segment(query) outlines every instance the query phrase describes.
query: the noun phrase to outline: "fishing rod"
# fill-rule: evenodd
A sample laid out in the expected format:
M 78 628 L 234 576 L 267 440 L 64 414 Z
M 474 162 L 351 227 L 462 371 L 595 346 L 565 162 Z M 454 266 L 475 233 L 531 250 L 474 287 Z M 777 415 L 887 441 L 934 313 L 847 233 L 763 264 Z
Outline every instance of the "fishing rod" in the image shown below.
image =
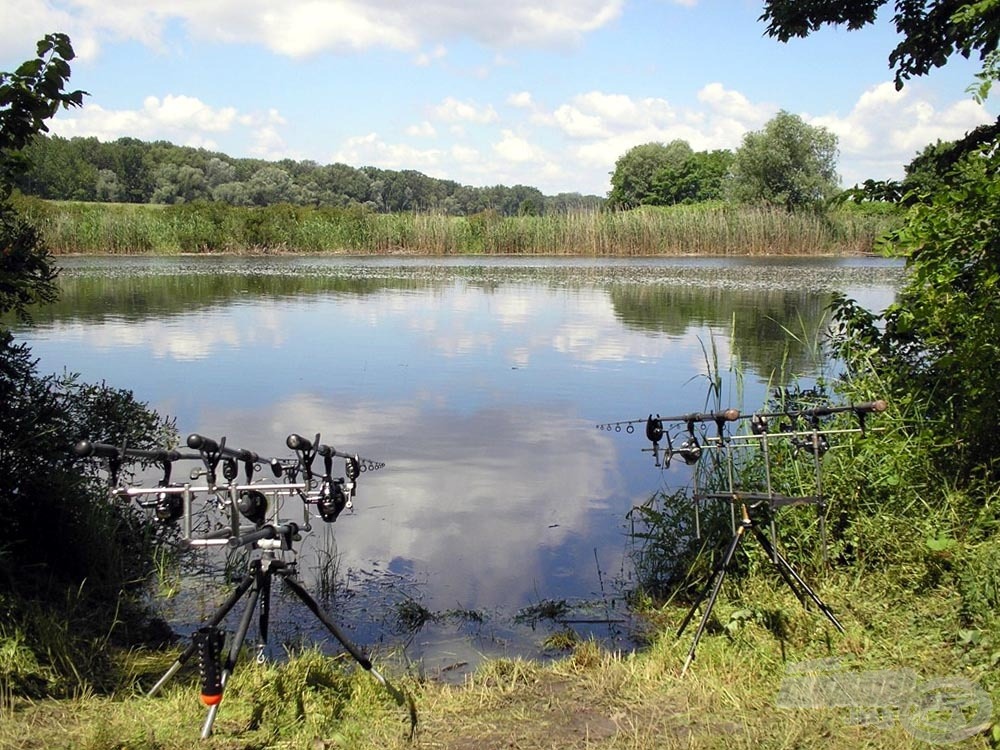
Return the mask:
M 76 456 L 104 460 L 108 470 L 112 497 L 134 500 L 141 507 L 153 512 L 157 521 L 168 524 L 181 520 L 183 542 L 191 547 L 216 547 L 256 549 L 260 554 L 250 557 L 248 569 L 239 585 L 194 636 L 190 645 L 147 694 L 152 697 L 189 659 L 197 654 L 201 676 L 202 701 L 210 708 L 202 729 L 202 738 L 210 736 L 226 683 L 234 669 L 255 612 L 258 618 L 258 654 L 261 659 L 268 637 L 272 581 L 279 580 L 308 608 L 366 672 L 370 672 L 399 705 L 408 707 L 412 735 L 417 719 L 413 698 L 390 682 L 374 668 L 370 659 L 347 637 L 298 580 L 295 556 L 288 559 L 277 554 L 291 551 L 303 532 L 311 531 L 309 505 L 316 505 L 323 520 L 331 524 L 352 501 L 360 473 L 384 468 L 385 464 L 341 451 L 321 442 L 319 433 L 313 442 L 294 433 L 287 437 L 286 446 L 296 452 L 296 459 L 265 458 L 253 451 L 227 446 L 225 436 L 217 440 L 192 432 L 185 443 L 194 453 L 170 449 L 136 449 L 88 440 L 81 440 L 72 447 Z M 118 486 L 118 476 L 124 464 L 131 461 L 160 464 L 164 469 L 163 479 L 153 488 Z M 196 496 L 206 495 L 197 512 L 219 511 L 228 515 L 227 521 L 197 535 L 193 531 Z M 193 469 L 189 479 L 207 478 L 205 486 L 170 483 L 172 464 L 182 460 L 201 461 L 203 468 Z M 229 613 L 245 596 L 246 602 L 227 655 L 223 653 L 225 636 L 221 626 Z M 285 519 L 283 502 L 297 497 L 303 502 L 302 522 Z M 266 466 L 270 467 L 278 481 L 272 483 L 252 482 L 255 472 Z M 312 465 L 317 455 L 323 459 L 323 474 L 315 482 Z M 333 459 L 344 458 L 344 477 L 333 476 Z M 245 466 L 245 483 L 238 483 L 240 462 Z M 217 485 L 219 465 L 228 484 Z M 298 482 L 300 472 L 306 479 Z
M 694 465 L 701 457 L 701 445 L 695 433 L 695 425 L 701 423 L 715 423 L 720 441 L 724 436 L 726 423 L 740 419 L 740 412 L 735 409 L 727 409 L 723 411 L 697 412 L 675 416 L 650 415 L 644 420 L 640 419 L 598 424 L 596 429 L 620 432 L 624 426 L 625 431 L 630 434 L 635 431 L 635 425 L 645 423 L 645 435 L 651 443 L 651 448 L 642 449 L 653 453 L 654 463 L 657 468 L 668 468 L 673 456 L 678 454 L 687 465 Z M 676 450 L 673 446 L 673 438 L 664 426 L 665 422 L 686 424 L 687 436 Z M 660 459 L 660 441 L 666 439 L 667 444 L 663 451 L 663 464 Z
M 83 439 L 77 442 L 72 449 L 75 455 L 82 458 L 94 457 L 108 460 L 109 485 L 117 486 L 120 470 L 127 459 L 159 465 L 165 473 L 160 483 L 163 487 L 169 484 L 172 466 L 174 462 L 182 460 L 199 459 L 199 454 L 182 453 L 173 449 L 136 449 Z
M 275 477 L 281 477 L 285 470 L 285 465 L 277 458 L 265 459 L 252 451 L 227 447 L 225 435 L 218 441 L 196 433 L 191 433 L 186 440 L 187 447 L 197 450 L 204 465 L 209 484 L 214 485 L 217 479 L 216 470 L 219 463 L 223 461 L 223 474 L 226 479 L 232 481 L 238 473 L 237 462 L 243 462 L 247 483 L 252 480 L 254 472 L 265 464 L 270 467 Z M 192 471 L 192 479 L 197 478 L 198 474 Z
M 887 403 L 884 399 L 870 402 L 844 405 L 827 405 L 798 409 L 790 409 L 744 414 L 734 408 L 718 411 L 692 413 L 665 417 L 651 414 L 645 419 L 622 420 L 595 425 L 598 430 L 634 433 L 636 425 L 645 423 L 645 435 L 652 445 L 642 451 L 653 453 L 655 466 L 668 469 L 672 455 L 678 455 L 689 465 L 696 463 L 701 456 L 701 447 L 694 430 L 696 424 L 715 423 L 717 436 L 708 439 L 720 447 L 741 436 L 727 435 L 727 428 L 732 423 L 748 420 L 752 437 L 788 437 L 796 447 L 821 454 L 829 448 L 825 431 L 820 431 L 820 419 L 840 413 L 853 413 L 858 420 L 858 430 L 864 435 L 866 431 L 866 416 L 886 411 Z M 672 436 L 664 423 L 674 423 L 686 426 L 687 436 L 679 448 L 674 449 Z M 770 419 L 785 418 L 789 424 L 781 426 L 778 433 L 768 433 Z M 664 464 L 660 462 L 660 442 L 666 439 L 667 445 L 663 450 Z M 805 421 L 809 427 L 801 433 L 798 426 L 800 420 Z M 811 439 L 800 439 L 804 435 Z
M 790 409 L 768 412 L 757 412 L 745 415 L 735 408 L 731 408 L 721 411 L 699 412 L 675 416 L 650 416 L 644 419 L 623 420 L 595 425 L 597 429 L 620 432 L 624 428 L 627 433 L 633 433 L 636 424 L 655 422 L 661 426 L 665 422 L 683 423 L 690 426 L 696 423 L 713 422 L 721 429 L 726 423 L 747 419 L 768 419 L 784 417 L 795 419 L 803 418 L 812 420 L 844 412 L 852 412 L 861 418 L 868 414 L 886 411 L 887 403 L 884 399 L 871 402 L 838 406 L 828 405 L 802 409 Z
M 296 433 L 287 435 L 286 446 L 298 454 L 300 463 L 307 477 L 311 476 L 313 459 L 318 455 L 322 457 L 328 462 L 337 457 L 345 459 L 347 474 L 353 473 L 355 478 L 362 472 L 378 470 L 385 467 L 385 463 L 361 457 L 356 454 L 343 453 L 328 445 L 320 443 L 321 436 L 318 432 L 312 441 Z
M 246 529 L 239 524 L 241 516 L 259 530 L 269 519 L 272 524 L 278 524 L 276 513 L 282 499 L 297 495 L 304 504 L 304 516 L 297 528 L 310 531 L 308 506 L 315 506 L 324 521 L 332 524 L 344 509 L 353 508 L 359 475 L 386 467 L 385 463 L 341 451 L 320 442 L 320 434 L 313 442 L 293 432 L 286 440 L 286 445 L 297 453 L 294 459 L 267 458 L 254 451 L 228 446 L 224 436 L 217 440 L 198 433 L 190 433 L 185 442 L 190 451 L 163 448 L 137 449 L 84 439 L 73 445 L 73 453 L 80 458 L 97 458 L 106 464 L 111 496 L 134 500 L 141 507 L 152 511 L 159 522 L 166 523 L 183 520 L 183 541 L 193 546 L 226 544 L 226 536 L 220 529 L 201 539 L 192 534 L 194 500 L 200 493 L 209 496 L 209 505 L 229 514 L 228 534 L 231 539 L 244 538 Z M 164 473 L 154 488 L 126 487 L 118 485 L 121 469 L 130 462 L 160 465 Z M 172 465 L 183 460 L 201 461 L 202 466 L 190 471 L 190 481 L 206 477 L 205 486 L 171 483 Z M 278 481 L 267 486 L 254 481 L 254 474 L 268 466 Z M 344 476 L 334 476 L 333 461 L 336 457 L 344 459 Z M 323 458 L 323 472 L 317 476 L 312 468 L 316 456 Z M 245 482 L 238 483 L 240 463 L 244 466 Z M 220 465 L 226 484 L 220 484 L 218 474 Z M 239 543 L 241 547 L 264 537 Z M 305 481 L 298 481 L 301 472 Z
M 721 431 L 726 422 L 737 421 L 741 416 L 739 410 L 731 408 L 717 412 L 698 412 L 675 416 L 661 416 L 657 414 L 655 418 L 650 414 L 648 418 L 643 419 L 625 420 L 595 425 L 597 429 L 620 432 L 624 426 L 626 433 L 633 433 L 636 424 L 646 423 L 648 429 L 662 429 L 663 422 L 673 422 L 686 424 L 692 430 L 695 423 L 714 422 Z

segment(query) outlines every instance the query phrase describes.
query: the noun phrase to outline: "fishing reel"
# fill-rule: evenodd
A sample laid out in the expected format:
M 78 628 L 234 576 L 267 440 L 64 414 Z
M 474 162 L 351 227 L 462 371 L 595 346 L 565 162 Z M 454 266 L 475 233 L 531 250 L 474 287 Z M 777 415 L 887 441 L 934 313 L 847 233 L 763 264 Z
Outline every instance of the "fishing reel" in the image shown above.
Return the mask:
M 133 501 L 160 525 L 182 524 L 181 540 L 192 546 L 270 544 L 264 540 L 280 537 L 286 547 L 300 531 L 310 531 L 309 506 L 315 506 L 323 522 L 332 523 L 347 509 L 352 508 L 359 475 L 382 468 L 385 464 L 338 451 L 320 442 L 319 433 L 313 442 L 295 434 L 287 436 L 286 445 L 296 453 L 295 459 L 263 458 L 255 452 L 227 446 L 225 436 L 217 441 L 193 432 L 185 442 L 191 453 L 164 449 L 140 450 L 83 440 L 74 445 L 73 452 L 81 458 L 95 458 L 102 461 L 108 473 L 109 496 Z M 129 463 L 162 467 L 163 474 L 154 487 L 124 486 L 118 484 L 123 469 Z M 203 486 L 171 482 L 173 464 L 183 459 L 201 462 L 190 473 L 190 480 L 206 479 Z M 227 521 L 208 532 L 197 531 L 196 526 L 203 527 L 200 516 L 213 511 L 222 513 Z M 287 503 L 297 497 L 302 503 L 302 519 L 293 523 L 283 517 Z M 344 459 L 344 476 L 334 476 L 333 464 L 335 457 Z M 276 481 L 258 481 L 254 475 L 269 468 Z M 323 458 L 323 470 L 314 472 L 313 463 L 316 457 Z
M 320 434 L 316 434 L 314 439 L 310 440 L 292 432 L 286 439 L 286 445 L 297 453 L 299 462 L 308 482 L 314 477 L 313 462 L 317 455 L 323 459 L 323 472 L 320 478 L 319 490 L 307 498 L 306 502 L 316 505 L 323 522 L 334 523 L 345 509 L 352 509 L 358 479 L 363 471 L 373 471 L 385 465 L 364 459 L 358 456 L 341 452 L 330 446 L 320 442 Z M 344 460 L 344 476 L 333 477 L 333 462 L 336 457 Z
M 727 423 L 735 421 L 740 418 L 740 412 L 734 408 L 719 412 L 695 413 L 678 416 L 665 417 L 649 415 L 646 420 L 630 420 L 596 425 L 598 429 L 620 432 L 624 428 L 627 433 L 634 433 L 635 425 L 645 421 L 645 434 L 652 446 L 641 450 L 653 453 L 654 464 L 657 468 L 668 469 L 673 456 L 678 456 L 688 467 L 699 463 L 703 449 L 694 427 L 700 423 L 715 423 L 720 444 L 726 439 Z M 672 436 L 669 429 L 663 425 L 666 421 L 684 426 L 685 432 L 682 440 L 675 449 L 674 440 L 680 437 L 680 432 Z M 661 448 L 661 443 L 665 439 L 666 445 Z
M 694 431 L 694 421 L 687 422 L 687 435 L 675 450 L 670 432 L 663 427 L 663 419 L 658 414 L 655 418 L 651 415 L 647 418 L 646 427 L 646 437 L 651 443 L 651 447 L 643 450 L 653 452 L 654 464 L 657 468 L 669 469 L 673 455 L 679 456 L 684 463 L 689 466 L 696 464 L 701 459 L 702 447 Z M 663 449 L 661 463 L 660 442 L 666 438 L 666 445 Z
M 867 432 L 866 418 L 872 414 L 877 414 L 886 410 L 887 404 L 883 399 L 877 401 L 839 406 L 823 405 L 799 409 L 793 409 L 751 415 L 750 429 L 753 436 L 765 439 L 771 436 L 787 438 L 795 449 L 811 455 L 818 460 L 832 447 L 828 436 L 835 433 L 854 432 L 864 437 Z M 857 421 L 857 427 L 852 429 L 832 430 L 824 428 L 820 420 L 841 413 L 848 413 L 853 415 Z M 783 420 L 775 433 L 768 433 L 769 421 L 772 417 Z

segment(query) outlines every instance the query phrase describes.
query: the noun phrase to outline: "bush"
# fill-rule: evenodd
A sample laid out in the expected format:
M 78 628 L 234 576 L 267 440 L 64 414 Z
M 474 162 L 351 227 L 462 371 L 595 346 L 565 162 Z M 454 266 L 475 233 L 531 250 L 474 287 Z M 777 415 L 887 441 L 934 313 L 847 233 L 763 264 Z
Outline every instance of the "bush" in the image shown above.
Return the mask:
M 151 525 L 134 505 L 111 503 L 91 461 L 78 459 L 71 449 L 80 439 L 89 438 L 142 449 L 161 445 L 174 436 L 174 426 L 134 398 L 131 392 L 81 383 L 73 376 L 39 376 L 27 346 L 14 344 L 9 332 L 0 332 L 0 515 L 5 521 L 5 537 L 0 552 L 0 649 L 18 643 L 18 653 L 30 649 L 41 666 L 37 673 L 54 675 L 45 689 L 56 692 L 78 688 L 83 683 L 100 686 L 111 676 L 104 645 L 110 642 L 128 643 L 145 640 L 153 623 L 141 603 L 141 590 L 152 569 L 153 551 L 163 540 L 161 530 Z

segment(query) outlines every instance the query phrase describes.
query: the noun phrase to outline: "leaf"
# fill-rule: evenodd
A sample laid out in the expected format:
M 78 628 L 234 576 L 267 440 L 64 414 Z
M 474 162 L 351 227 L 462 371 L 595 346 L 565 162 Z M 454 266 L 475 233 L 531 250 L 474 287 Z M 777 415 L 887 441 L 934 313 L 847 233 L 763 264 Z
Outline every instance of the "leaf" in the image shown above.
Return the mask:
M 981 641 L 981 632 L 977 630 L 963 630 L 958 630 L 959 641 L 966 646 L 975 646 Z
M 939 536 L 935 538 L 928 538 L 925 542 L 926 546 L 933 552 L 940 553 L 954 548 L 957 544 L 955 539 L 945 536 Z

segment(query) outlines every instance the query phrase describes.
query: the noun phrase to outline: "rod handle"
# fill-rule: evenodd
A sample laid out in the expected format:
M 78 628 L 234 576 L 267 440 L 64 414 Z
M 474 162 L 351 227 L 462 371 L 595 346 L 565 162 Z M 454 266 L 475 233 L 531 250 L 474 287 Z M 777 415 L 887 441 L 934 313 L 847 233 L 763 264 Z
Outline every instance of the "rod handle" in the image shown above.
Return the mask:
M 112 445 L 86 440 L 81 440 L 75 444 L 73 451 L 78 457 L 89 457 L 94 456 L 106 458 L 116 458 L 120 457 L 121 453 L 120 449 Z
M 286 440 L 286 444 L 289 449 L 298 451 L 307 452 L 311 451 L 313 447 L 312 441 L 296 433 L 292 433 L 287 436 Z
M 189 448 L 207 453 L 215 453 L 219 452 L 219 444 L 214 440 L 196 433 L 192 433 L 187 438 L 186 442 Z

